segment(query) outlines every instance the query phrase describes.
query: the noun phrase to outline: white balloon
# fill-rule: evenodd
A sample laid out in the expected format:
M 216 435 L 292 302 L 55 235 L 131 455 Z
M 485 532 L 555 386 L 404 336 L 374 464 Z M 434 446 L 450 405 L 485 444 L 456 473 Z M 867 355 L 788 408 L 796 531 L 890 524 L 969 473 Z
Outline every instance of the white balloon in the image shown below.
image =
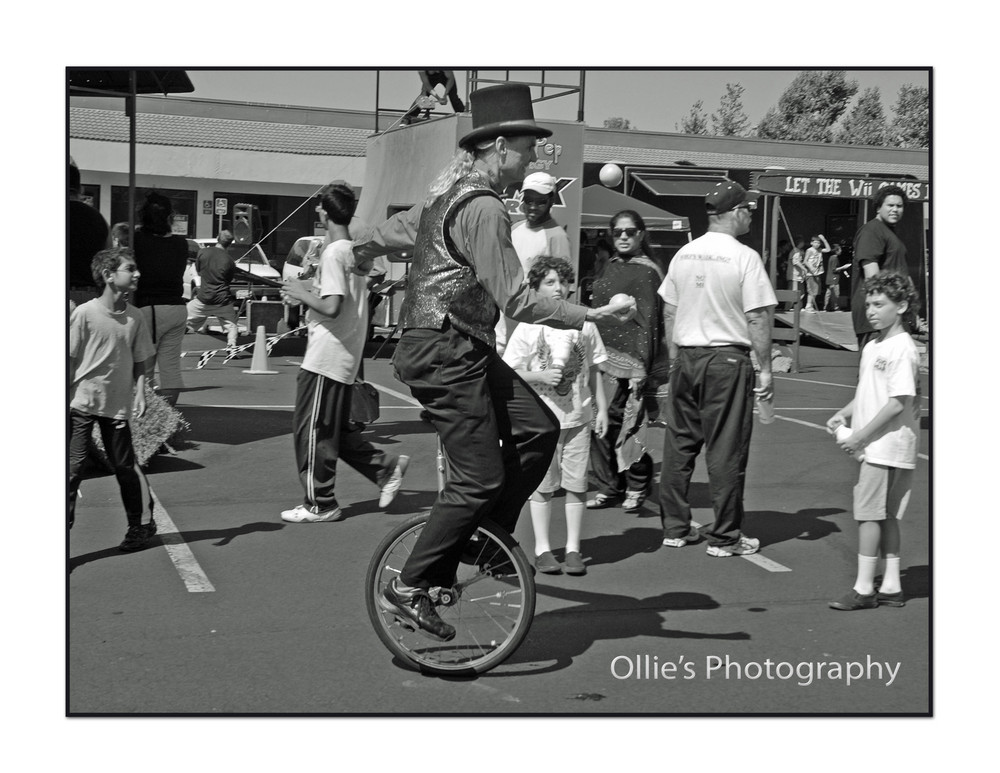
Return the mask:
M 613 188 L 618 186 L 621 182 L 623 178 L 623 174 L 622 170 L 618 165 L 609 163 L 604 165 L 600 170 L 599 177 L 601 183 L 607 187 Z

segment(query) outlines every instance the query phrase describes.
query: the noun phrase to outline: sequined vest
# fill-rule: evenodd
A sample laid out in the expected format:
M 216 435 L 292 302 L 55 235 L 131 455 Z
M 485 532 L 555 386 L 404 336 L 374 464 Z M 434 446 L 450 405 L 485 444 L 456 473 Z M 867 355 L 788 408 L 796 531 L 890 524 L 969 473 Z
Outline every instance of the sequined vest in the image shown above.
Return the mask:
M 475 272 L 459 254 L 444 227 L 459 204 L 473 196 L 484 195 L 499 197 L 483 174 L 474 171 L 461 179 L 447 192 L 423 210 L 418 227 L 413 260 L 409 272 L 406 295 L 400 310 L 400 323 L 403 329 L 412 328 L 442 329 L 447 318 L 456 329 L 495 347 L 495 326 L 499 317 L 498 305 L 478 282 Z

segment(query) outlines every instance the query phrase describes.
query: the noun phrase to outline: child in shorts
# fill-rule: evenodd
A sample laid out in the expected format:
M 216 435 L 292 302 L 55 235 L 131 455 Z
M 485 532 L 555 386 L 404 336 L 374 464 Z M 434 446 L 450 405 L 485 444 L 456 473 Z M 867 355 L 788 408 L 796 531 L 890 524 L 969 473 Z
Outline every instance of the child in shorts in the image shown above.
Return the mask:
M 587 571 L 580 550 L 582 522 L 586 501 L 591 422 L 597 435 L 602 438 L 608 429 L 608 408 L 602 379 L 597 366 L 608 358 L 597 327 L 586 321 L 581 331 L 559 330 L 542 325 L 521 323 L 514 328 L 502 357 L 538 394 L 559 421 L 561 430 L 557 448 L 545 477 L 529 501 L 535 541 L 535 559 L 537 570 L 544 573 L 582 575 Z M 528 285 L 544 297 L 566 299 L 575 278 L 572 267 L 564 258 L 541 256 L 534 261 L 527 275 Z M 549 537 L 553 495 L 561 486 L 566 492 L 565 514 L 567 530 L 564 565 L 559 564 L 552 550 Z
M 156 531 L 148 485 L 136 461 L 129 421 L 132 416 L 141 417 L 145 411 L 145 362 L 156 353 L 142 313 L 126 301 L 128 294 L 135 293 L 140 275 L 132 251 L 126 247 L 101 250 L 94 256 L 91 266 L 95 284 L 102 289 L 101 295 L 73 309 L 70 317 L 69 340 L 70 408 L 68 524 L 71 529 L 75 518 L 75 505 L 95 422 L 99 427 L 108 459 L 116 475 L 127 520 L 127 533 L 118 548 L 124 551 L 134 551 L 145 547 Z M 146 524 L 142 523 L 147 497 L 149 502 L 150 517 Z
M 880 605 L 899 607 L 906 604 L 900 583 L 900 521 L 908 503 L 919 444 L 919 420 L 912 406 L 917 392 L 919 353 L 907 329 L 916 319 L 917 293 L 910 278 L 895 272 L 881 272 L 865 282 L 867 319 L 878 335 L 863 348 L 856 394 L 853 400 L 829 419 L 826 426 L 832 434 L 851 423 L 851 433 L 842 429 L 838 435 L 838 446 L 853 457 L 861 459 L 858 483 L 854 488 L 853 510 L 859 529 L 858 571 L 853 591 L 828 604 L 832 609 L 848 611 L 876 608 Z M 881 585 L 876 590 L 874 583 L 880 553 L 885 563 Z

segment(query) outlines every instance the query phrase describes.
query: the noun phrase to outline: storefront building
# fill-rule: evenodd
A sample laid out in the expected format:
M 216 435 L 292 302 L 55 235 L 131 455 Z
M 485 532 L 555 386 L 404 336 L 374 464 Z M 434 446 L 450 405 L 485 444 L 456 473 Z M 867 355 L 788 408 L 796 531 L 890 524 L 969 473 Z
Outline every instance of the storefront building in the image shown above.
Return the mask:
M 374 113 L 167 97 L 139 97 L 137 110 L 136 201 L 141 203 L 145 190 L 155 189 L 171 197 L 176 213 L 175 230 L 190 238 L 211 238 L 223 227 L 231 227 L 232 208 L 239 203 L 255 206 L 255 235 L 268 257 L 283 259 L 297 238 L 317 231 L 314 196 L 324 184 L 341 179 L 360 191 L 365 185 L 367 145 L 376 130 Z M 928 151 L 601 129 L 583 127 L 582 169 L 573 177 L 580 189 L 599 184 L 599 171 L 608 162 L 622 167 L 623 180 L 614 190 L 685 218 L 695 238 L 707 227 L 703 195 L 722 178 L 767 191 L 764 207 L 746 240 L 768 258 L 778 243 L 823 233 L 831 243 L 851 244 L 855 230 L 873 215 L 866 204 L 874 187 L 885 182 L 905 182 L 916 192 L 899 231 L 910 256 L 912 272 L 923 290 L 927 270 L 930 200 Z M 128 220 L 128 130 L 121 99 L 70 98 L 68 119 L 69 151 L 81 170 L 84 192 L 110 223 Z M 378 129 L 387 130 L 396 118 L 382 114 Z M 588 269 L 581 260 L 581 276 Z M 581 238 L 582 253 L 588 237 Z

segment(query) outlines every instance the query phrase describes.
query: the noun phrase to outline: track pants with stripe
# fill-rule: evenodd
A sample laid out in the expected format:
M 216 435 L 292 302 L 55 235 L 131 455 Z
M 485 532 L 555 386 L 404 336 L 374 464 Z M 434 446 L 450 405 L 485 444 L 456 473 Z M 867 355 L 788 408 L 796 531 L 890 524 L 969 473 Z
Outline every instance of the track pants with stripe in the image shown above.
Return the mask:
M 339 506 L 334 493 L 337 461 L 341 459 L 378 486 L 382 485 L 395 469 L 398 458 L 377 448 L 362 436 L 363 426 L 350 421 L 351 386 L 310 371 L 300 369 L 297 380 L 296 402 L 293 417 L 294 441 L 298 474 L 304 490 L 304 505 L 316 511 L 325 511 Z

